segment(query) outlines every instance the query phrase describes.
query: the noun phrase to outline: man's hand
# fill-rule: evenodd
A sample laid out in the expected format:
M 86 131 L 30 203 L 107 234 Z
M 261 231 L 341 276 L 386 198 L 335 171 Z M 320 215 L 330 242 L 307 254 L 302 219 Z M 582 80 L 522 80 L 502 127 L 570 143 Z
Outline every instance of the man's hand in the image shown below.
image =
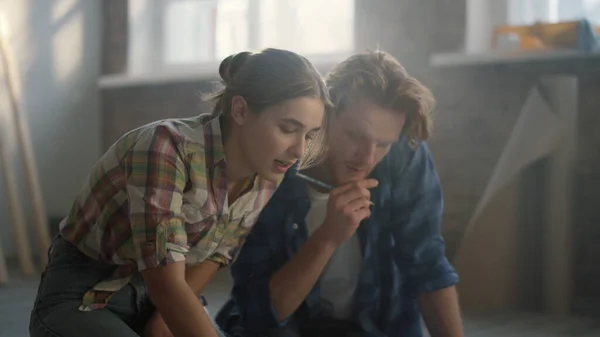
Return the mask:
M 144 330 L 144 337 L 174 337 L 173 335 L 160 315 L 156 310 L 152 316 L 148 321 Z
M 370 207 L 372 203 L 370 200 L 370 193 L 369 189 L 378 186 L 378 181 L 374 179 L 365 179 L 356 181 L 343 185 L 331 190 L 328 202 L 327 215 L 322 225 L 320 226 L 316 235 L 332 243 L 337 247 L 351 237 L 355 232 L 359 226 L 360 222 L 371 215 Z
M 330 193 L 326 218 L 322 224 L 300 249 L 296 255 L 271 277 L 269 285 L 271 299 L 279 320 L 283 320 L 293 314 L 304 300 L 317 281 L 320 275 L 338 246 L 354 234 L 361 221 L 370 216 L 370 193 L 367 189 L 377 186 L 378 182 L 373 179 L 367 179 L 354 182 L 333 189 Z

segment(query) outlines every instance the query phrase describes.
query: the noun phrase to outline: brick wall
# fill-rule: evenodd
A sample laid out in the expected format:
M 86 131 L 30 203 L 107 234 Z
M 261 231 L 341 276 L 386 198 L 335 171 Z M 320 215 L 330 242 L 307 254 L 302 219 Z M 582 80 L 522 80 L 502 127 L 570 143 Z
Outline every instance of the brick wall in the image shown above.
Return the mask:
M 105 150 L 116 141 L 121 135 L 134 128 L 161 119 L 180 117 L 191 117 L 203 113 L 210 112 L 210 107 L 201 101 L 201 94 L 211 89 L 212 84 L 206 81 L 201 82 L 193 82 L 125 87 L 116 89 L 102 90 L 103 145 Z

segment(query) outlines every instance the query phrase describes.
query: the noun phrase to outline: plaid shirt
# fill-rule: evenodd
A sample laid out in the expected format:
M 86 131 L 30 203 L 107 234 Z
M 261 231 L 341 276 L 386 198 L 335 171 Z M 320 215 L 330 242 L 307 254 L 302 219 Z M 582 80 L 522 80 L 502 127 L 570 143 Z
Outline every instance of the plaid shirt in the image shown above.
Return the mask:
M 363 260 L 353 304 L 353 320 L 359 324 L 365 336 L 374 337 L 396 336 L 417 337 L 422 336 L 421 317 L 417 302 L 416 295 L 452 286 L 458 282 L 458 275 L 445 256 L 445 244 L 440 232 L 443 203 L 441 186 L 427 145 L 423 143 L 415 150 L 408 147 L 405 141 L 399 141 L 370 176 L 379 180 L 379 186 L 371 190 L 371 197 L 373 202 L 372 215 L 359 226 L 357 233 L 360 241 Z M 318 282 L 313 288 L 295 314 L 283 321 L 279 321 L 272 305 L 269 292 L 269 278 L 295 255 L 308 238 L 305 218 L 310 208 L 305 182 L 292 176 L 288 176 L 265 208 L 236 261 L 231 267 L 234 283 L 231 300 L 224 306 L 217 316 L 217 323 L 233 336 L 263 336 L 274 329 L 295 323 L 300 325 L 321 316 L 328 316 L 329 306 L 321 300 Z
M 195 264 L 208 259 L 226 266 L 233 261 L 263 207 L 275 191 L 277 184 L 258 177 L 248 179 L 245 191 L 233 204 L 228 205 L 225 171 L 225 156 L 218 118 L 202 115 L 195 118 L 159 121 L 134 130 L 125 135 L 107 151 L 96 165 L 72 207 L 68 216 L 61 225 L 61 234 L 89 257 L 117 266 L 114 272 L 85 294 L 80 309 L 86 311 L 104 307 L 112 295 L 128 283 L 135 272 L 184 260 L 189 264 Z

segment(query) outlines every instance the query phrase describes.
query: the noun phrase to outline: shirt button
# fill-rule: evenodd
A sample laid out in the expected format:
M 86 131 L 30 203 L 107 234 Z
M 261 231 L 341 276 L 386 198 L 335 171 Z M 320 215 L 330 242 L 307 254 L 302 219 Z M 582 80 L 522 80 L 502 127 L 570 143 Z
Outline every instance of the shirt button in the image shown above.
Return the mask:
M 292 226 L 292 227 L 294 230 L 298 229 L 298 226 L 295 222 Z

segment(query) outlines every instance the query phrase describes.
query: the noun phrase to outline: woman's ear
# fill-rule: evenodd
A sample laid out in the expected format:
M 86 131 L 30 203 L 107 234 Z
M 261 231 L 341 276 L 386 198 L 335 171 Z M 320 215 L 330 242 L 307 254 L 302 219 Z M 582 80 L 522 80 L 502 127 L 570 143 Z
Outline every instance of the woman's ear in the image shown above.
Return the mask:
M 247 123 L 250 112 L 248 105 L 246 101 L 242 96 L 237 95 L 232 97 L 231 104 L 231 109 L 230 114 L 233 120 L 237 125 L 241 126 Z

